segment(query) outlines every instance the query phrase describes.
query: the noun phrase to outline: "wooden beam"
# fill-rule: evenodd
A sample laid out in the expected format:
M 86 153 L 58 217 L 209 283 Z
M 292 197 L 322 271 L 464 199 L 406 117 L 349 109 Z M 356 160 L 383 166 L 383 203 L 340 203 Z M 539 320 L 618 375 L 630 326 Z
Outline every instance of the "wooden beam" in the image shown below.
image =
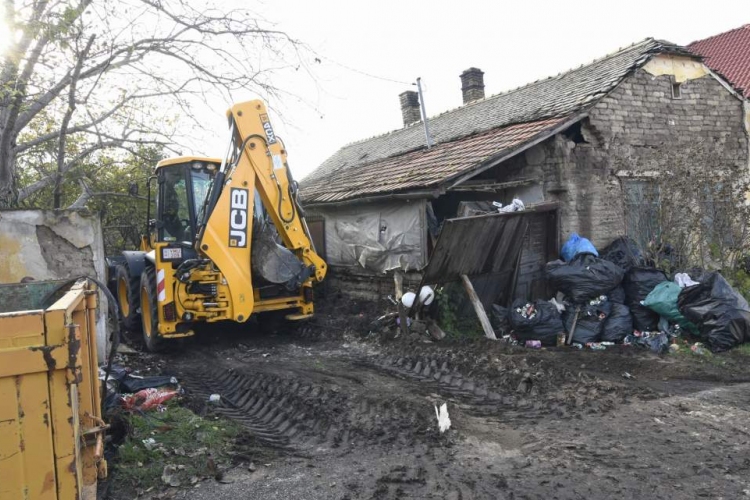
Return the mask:
M 485 310 L 475 291 L 471 282 L 466 274 L 462 274 L 461 279 L 468 296 L 473 306 L 484 331 L 486 337 L 493 340 L 497 340 L 495 334 Z
M 401 300 L 403 295 L 403 272 L 397 269 L 394 273 L 395 294 L 397 302 L 398 317 L 400 325 L 399 326 L 401 334 L 405 337 L 408 333 L 406 309 Z

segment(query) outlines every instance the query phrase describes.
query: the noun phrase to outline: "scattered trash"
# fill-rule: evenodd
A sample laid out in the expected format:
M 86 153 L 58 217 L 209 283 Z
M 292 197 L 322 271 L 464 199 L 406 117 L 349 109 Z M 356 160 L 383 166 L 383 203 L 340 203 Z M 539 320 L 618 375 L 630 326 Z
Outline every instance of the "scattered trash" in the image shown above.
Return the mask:
M 443 403 L 439 408 L 435 404 L 435 409 L 436 415 L 438 422 L 438 427 L 441 434 L 450 428 L 451 422 L 448 413 L 447 407 L 447 403 Z
M 622 342 L 627 335 L 632 334 L 633 330 L 633 322 L 630 310 L 626 305 L 620 303 L 612 302 L 610 313 L 604 325 L 601 337 L 603 341 L 612 342 Z
M 427 286 L 423 286 L 420 291 L 419 297 L 420 301 L 423 305 L 428 306 L 433 302 L 435 295 L 434 291 L 431 287 Z
M 600 341 L 605 324 L 610 314 L 612 305 L 607 299 L 607 297 L 602 295 L 582 305 L 578 306 L 578 317 L 576 322 L 576 313 L 573 307 L 568 306 L 563 316 L 566 333 L 574 332 L 572 338 L 574 342 L 586 345 Z M 573 326 L 575 321 L 575 330 L 573 331 Z
M 539 349 L 543 346 L 539 340 L 527 340 L 525 343 L 525 347 L 530 348 Z
M 179 391 L 175 390 L 153 388 L 150 388 L 139 391 L 134 394 L 126 394 L 121 396 L 121 404 L 125 409 L 130 411 L 134 410 L 145 411 L 156 408 L 179 394 Z
M 633 319 L 634 328 L 641 331 L 652 331 L 658 328 L 659 315 L 643 305 L 641 303 L 658 284 L 669 280 L 663 271 L 652 268 L 637 267 L 633 267 L 625 275 L 622 282 L 626 297 L 626 303 L 630 309 Z
M 636 242 L 632 239 L 626 236 L 622 236 L 614 240 L 600 252 L 600 257 L 615 264 L 621 268 L 627 273 L 634 267 L 645 267 L 647 263 Z
M 750 340 L 750 307 L 745 299 L 731 287 L 727 281 L 717 271 L 704 276 L 700 284 L 682 289 L 679 295 L 678 302 L 679 310 L 685 317 L 696 325 L 712 352 L 719 352 L 724 351 Z
M 663 354 L 669 352 L 669 336 L 663 332 L 637 332 L 637 330 L 631 338 L 626 337 L 625 342 L 649 349 L 656 354 Z
M 551 262 L 546 265 L 546 276 L 554 290 L 563 292 L 573 303 L 579 304 L 602 295 L 606 294 L 619 285 L 623 278 L 623 270 L 614 264 L 590 254 L 578 254 L 570 262 L 556 261 Z
M 682 289 L 678 284 L 668 281 L 664 281 L 655 286 L 654 288 L 642 302 L 642 304 L 657 313 L 669 322 L 678 324 L 682 328 L 687 330 L 694 334 L 698 333 L 697 327 L 683 316 L 680 312 L 677 304 L 678 298 Z M 668 329 L 668 324 L 666 329 L 661 327 L 660 330 L 664 330 Z
M 585 344 L 585 348 L 586 347 L 592 350 L 605 350 L 606 346 L 599 342 L 590 342 Z
M 522 201 L 518 198 L 514 198 L 510 204 L 503 207 L 501 203 L 497 202 L 493 202 L 493 206 L 497 207 L 499 213 L 505 213 L 521 211 L 525 210 L 525 206 Z
M 407 308 L 411 308 L 412 307 L 414 303 L 416 298 L 416 294 L 413 292 L 407 292 L 402 295 L 402 296 L 401 300 L 403 305 Z
M 575 342 L 570 345 L 573 347 L 579 349 L 583 349 L 584 345 L 579 343 Z
M 622 376 L 622 378 L 630 380 L 631 379 L 635 379 L 635 376 L 634 376 L 628 372 L 623 372 L 621 376 Z
M 211 394 L 209 397 L 209 402 L 214 404 L 218 404 L 221 402 L 221 398 L 220 394 Z
M 272 354 L 268 353 L 263 353 L 262 356 L 264 358 L 266 358 L 270 356 Z
M 150 451 L 154 449 L 156 447 L 157 443 L 155 439 L 153 438 L 142 439 L 142 443 L 146 449 Z
M 122 354 L 137 354 L 138 351 L 137 351 L 131 347 L 126 344 L 122 343 L 119 343 L 117 347 L 117 353 Z
M 510 331 L 511 327 L 509 321 L 509 313 L 508 309 L 497 304 L 492 305 L 490 321 L 492 326 L 494 330 L 505 333 Z
M 163 470 L 161 478 L 164 483 L 172 487 L 178 487 L 182 484 L 177 477 L 177 467 L 173 465 L 166 465 Z
M 691 277 L 686 273 L 677 273 L 674 278 L 674 282 L 681 288 L 685 288 L 691 286 L 697 285 L 700 283 L 691 279 Z
M 592 254 L 598 258 L 599 254 L 594 245 L 587 239 L 580 236 L 576 233 L 573 232 L 561 249 L 561 257 L 565 262 L 569 262 L 579 254 L 584 253 Z
M 690 347 L 691 351 L 698 355 L 704 355 L 708 354 L 708 351 L 704 348 L 702 343 L 698 342 L 697 342 Z
M 557 342 L 557 335 L 565 329 L 556 307 L 547 301 L 540 300 L 533 303 L 528 303 L 522 300 L 515 300 L 509 314 L 509 321 L 514 334 L 519 341 L 536 340 L 546 346 L 554 346 Z
M 153 388 L 157 388 L 169 385 L 177 386 L 179 383 L 177 377 L 167 376 L 157 376 L 143 377 L 131 374 L 128 374 L 120 380 L 120 388 L 121 392 L 130 393 L 135 393 L 144 389 Z
M 560 302 L 554 297 L 548 301 L 555 306 L 557 310 L 561 313 L 566 310 L 566 307 L 563 302 Z

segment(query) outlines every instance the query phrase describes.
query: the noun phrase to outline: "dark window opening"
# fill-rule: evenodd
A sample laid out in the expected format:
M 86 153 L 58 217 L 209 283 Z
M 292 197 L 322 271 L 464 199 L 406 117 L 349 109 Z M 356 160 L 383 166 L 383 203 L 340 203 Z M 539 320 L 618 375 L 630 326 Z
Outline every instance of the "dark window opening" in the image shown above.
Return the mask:
M 681 94 L 681 83 L 679 82 L 672 82 L 671 87 L 672 100 L 673 99 L 681 99 L 682 95 Z
M 574 142 L 575 144 L 588 143 L 585 139 L 582 133 L 582 123 L 579 121 L 570 126 L 570 127 L 563 132 L 566 138 Z

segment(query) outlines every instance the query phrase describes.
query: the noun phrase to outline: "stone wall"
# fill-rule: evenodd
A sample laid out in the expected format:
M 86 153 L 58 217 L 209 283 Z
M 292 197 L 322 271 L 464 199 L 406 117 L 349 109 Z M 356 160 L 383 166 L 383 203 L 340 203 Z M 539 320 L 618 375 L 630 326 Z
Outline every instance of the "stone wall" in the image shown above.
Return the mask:
M 738 173 L 746 173 L 748 162 L 748 138 L 744 122 L 743 103 L 712 76 L 706 75 L 684 80 L 680 85 L 681 99 L 672 99 L 673 74 L 654 75 L 640 68 L 626 79 L 612 92 L 589 110 L 589 116 L 580 123 L 507 161 L 486 175 L 503 181 L 525 178 L 539 179 L 547 201 L 558 201 L 561 206 L 561 235 L 564 240 L 573 231 L 588 237 L 598 246 L 606 245 L 615 237 L 627 232 L 623 188 L 623 175 L 648 175 L 669 169 L 672 154 L 678 147 L 683 153 L 706 144 L 718 145 L 719 156 L 711 167 L 736 169 Z
M 85 276 L 93 277 L 102 282 L 106 282 L 105 258 L 100 217 L 83 211 L 22 210 L 0 211 L 0 283 L 18 283 L 24 280 L 59 280 Z M 99 362 L 103 361 L 107 346 L 107 326 L 106 299 L 100 293 L 100 311 L 97 327 Z

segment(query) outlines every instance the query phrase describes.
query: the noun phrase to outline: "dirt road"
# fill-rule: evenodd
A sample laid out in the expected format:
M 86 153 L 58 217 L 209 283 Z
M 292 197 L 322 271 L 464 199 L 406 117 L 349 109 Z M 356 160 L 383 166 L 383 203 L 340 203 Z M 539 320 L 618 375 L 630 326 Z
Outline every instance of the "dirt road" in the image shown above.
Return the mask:
M 195 410 L 215 412 L 240 422 L 248 431 L 247 451 L 225 475 L 225 483 L 202 482 L 198 488 L 178 491 L 176 498 L 221 499 L 371 499 L 424 498 L 473 499 L 750 498 L 750 371 L 747 357 L 735 353 L 706 360 L 678 353 L 662 358 L 627 347 L 598 352 L 553 349 L 534 351 L 481 341 L 433 344 L 402 340 L 382 342 L 351 335 L 322 339 L 293 335 L 267 337 L 226 336 L 217 345 L 193 342 L 177 355 L 168 355 L 163 362 L 182 379 Z M 446 402 L 453 426 L 444 434 L 438 433 L 434 405 Z M 203 404 L 211 393 L 221 393 L 222 405 L 206 408 Z

